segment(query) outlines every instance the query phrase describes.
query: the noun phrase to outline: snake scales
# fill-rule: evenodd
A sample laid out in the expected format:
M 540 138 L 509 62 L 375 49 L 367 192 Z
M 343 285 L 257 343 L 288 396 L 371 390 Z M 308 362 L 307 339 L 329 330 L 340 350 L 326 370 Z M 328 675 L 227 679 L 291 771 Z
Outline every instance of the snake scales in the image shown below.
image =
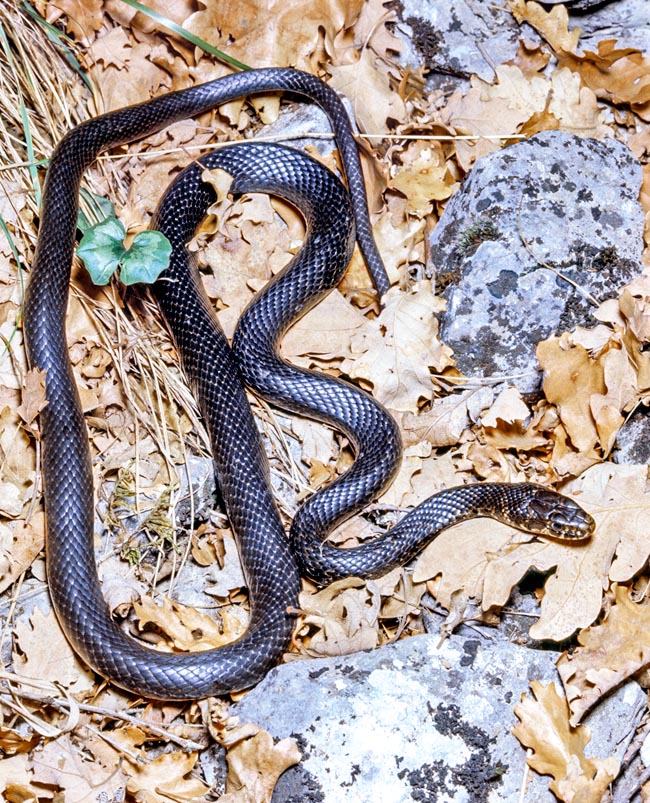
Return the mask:
M 301 572 L 324 582 L 352 573 L 375 577 L 412 556 L 444 527 L 468 517 L 489 514 L 528 529 L 568 537 L 586 537 L 594 524 L 573 501 L 536 485 L 469 485 L 442 492 L 423 503 L 386 534 L 353 550 L 339 550 L 322 543 L 331 529 L 377 495 L 391 481 L 400 459 L 400 438 L 393 420 L 369 395 L 329 377 L 317 377 L 280 361 L 275 351 L 286 328 L 338 282 L 347 265 L 356 235 L 380 295 L 390 286 L 371 233 L 359 157 L 345 110 L 336 94 L 314 76 L 288 69 L 266 69 L 240 73 L 104 115 L 75 127 L 60 141 L 51 158 L 44 187 L 38 242 L 25 303 L 24 328 L 30 363 L 45 372 L 47 404 L 40 415 L 47 524 L 47 561 L 50 592 L 60 623 L 76 651 L 98 672 L 124 688 L 155 699 L 192 699 L 245 688 L 257 683 L 280 658 L 290 640 Z M 153 289 L 179 349 L 185 373 L 196 392 L 211 438 L 217 478 L 237 540 L 251 598 L 250 626 L 239 640 L 220 649 L 190 654 L 157 653 L 128 637 L 112 619 L 101 593 L 93 551 L 94 506 L 91 461 L 87 432 L 67 351 L 65 320 L 77 222 L 79 187 L 84 172 L 102 150 L 150 135 L 172 123 L 249 94 L 273 90 L 292 92 L 319 104 L 331 120 L 350 192 L 328 171 L 301 153 L 277 146 L 250 144 L 221 149 L 200 160 L 207 166 L 221 166 L 234 176 L 233 192 L 264 191 L 285 197 L 301 209 L 308 227 L 303 249 L 242 316 L 231 349 L 213 314 L 185 245 L 212 199 L 211 189 L 200 181 L 201 166 L 193 165 L 178 176 L 162 200 L 152 225 L 165 233 L 173 244 L 171 264 Z M 279 406 L 326 421 L 345 433 L 356 449 L 356 463 L 343 477 L 312 497 L 298 510 L 288 540 L 270 490 L 268 465 L 244 392 L 244 382 Z

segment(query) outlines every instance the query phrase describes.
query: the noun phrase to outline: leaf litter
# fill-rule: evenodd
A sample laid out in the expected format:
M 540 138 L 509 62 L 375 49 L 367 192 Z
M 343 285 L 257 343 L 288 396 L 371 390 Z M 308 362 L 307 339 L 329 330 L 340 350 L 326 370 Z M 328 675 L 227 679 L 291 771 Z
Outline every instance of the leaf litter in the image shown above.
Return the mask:
M 510 0 L 510 13 L 539 31 L 540 46 L 522 39 L 516 59 L 496 67 L 492 83 L 472 76 L 468 90 L 424 95 L 422 72 L 395 63 L 402 46 L 390 27 L 394 14 L 379 1 L 290 3 L 283 9 L 252 3 L 181 3 L 152 5 L 181 26 L 250 65 L 295 66 L 321 76 L 347 95 L 357 116 L 378 242 L 396 285 L 380 310 L 358 252 L 340 288 L 296 325 L 283 341 L 283 354 L 295 363 L 352 379 L 385 403 L 401 424 L 406 448 L 403 464 L 393 486 L 371 512 L 334 533 L 335 542 L 350 546 L 372 536 L 396 509 L 416 504 L 434 491 L 471 480 L 552 482 L 573 495 L 597 518 L 597 538 L 582 546 L 543 542 L 493 522 L 467 522 L 440 536 L 407 571 L 399 569 L 372 583 L 351 578 L 320 590 L 305 582 L 291 659 L 353 652 L 422 631 L 422 597 L 428 591 L 449 613 L 450 625 L 471 614 L 493 623 L 515 586 L 531 568 L 548 574 L 531 637 L 560 642 L 577 634 L 578 648 L 557 663 L 566 697 L 536 684 L 517 708 L 516 736 L 529 750 L 530 767 L 552 777 L 551 790 L 563 801 L 597 800 L 620 771 L 614 758 L 585 759 L 588 734 L 579 722 L 604 694 L 648 666 L 648 540 L 644 528 L 650 506 L 647 467 L 605 463 L 624 420 L 650 397 L 650 278 L 644 273 L 595 312 L 596 324 L 539 343 L 545 398 L 531 407 L 512 387 L 499 393 L 456 372 L 452 351 L 439 340 L 436 314 L 445 306 L 432 283 L 421 278 L 428 230 L 477 158 L 516 137 L 555 127 L 593 137 L 618 136 L 640 157 L 650 150 L 648 56 L 607 39 L 584 53 L 563 6 Z M 4 345 L 0 362 L 0 591 L 7 618 L 2 634 L 12 653 L 1 696 L 2 791 L 9 801 L 64 794 L 67 801 L 126 798 L 149 801 L 221 799 L 224 803 L 268 801 L 280 773 L 301 759 L 292 739 L 276 743 L 254 724 L 234 722 L 222 700 L 180 705 L 139 701 L 99 680 L 75 658 L 46 603 L 36 417 L 44 402 L 42 378 L 26 368 L 20 323 L 22 293 L 35 243 L 39 176 L 28 160 L 45 160 L 62 133 L 84 118 L 227 73 L 230 69 L 123 2 L 34 3 L 66 50 L 55 47 L 39 24 L 6 0 L 0 0 L 0 19 L 12 57 L 1 63 L 0 332 Z M 247 624 L 247 600 L 232 535 L 218 510 L 193 533 L 174 519 L 182 466 L 188 454 L 208 455 L 206 435 L 155 307 L 145 295 L 111 285 L 98 289 L 75 269 L 68 331 L 71 359 L 90 429 L 100 512 L 110 534 L 102 539 L 100 565 L 112 608 L 136 634 L 163 650 L 200 649 L 234 639 Z M 230 202 L 223 176 L 212 176 L 223 197 L 195 239 L 207 291 L 227 332 L 254 293 L 298 250 L 303 233 L 300 218 L 287 205 L 261 197 Z M 96 222 L 99 199 L 111 197 L 131 240 L 143 228 L 172 172 L 208 141 L 250 133 L 279 115 L 278 96 L 235 102 L 101 159 L 86 177 L 83 212 Z M 343 472 L 353 459 L 346 441 L 315 423 L 291 420 L 255 404 L 268 444 L 281 507 L 288 521 L 305 494 Z M 218 566 L 196 608 L 164 594 L 214 562 Z M 200 758 L 210 739 L 225 747 L 229 773 L 221 786 L 206 775 Z M 73 55 L 96 90 L 91 95 L 71 60 Z M 26 107 L 31 152 L 14 133 L 24 132 Z M 640 197 L 650 221 L 647 179 Z M 423 132 L 448 138 L 418 140 Z

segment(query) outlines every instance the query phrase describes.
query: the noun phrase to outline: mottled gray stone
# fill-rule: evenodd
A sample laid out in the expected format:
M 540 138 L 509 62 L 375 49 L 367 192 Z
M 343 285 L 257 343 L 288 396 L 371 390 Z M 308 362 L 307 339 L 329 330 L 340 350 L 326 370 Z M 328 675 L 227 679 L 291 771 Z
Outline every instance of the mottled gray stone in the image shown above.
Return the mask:
M 441 644 L 438 635 L 417 636 L 373 651 L 339 658 L 301 661 L 279 666 L 232 711 L 243 721 L 257 722 L 276 738 L 295 737 L 304 754 L 300 764 L 284 773 L 273 795 L 273 803 L 369 803 L 410 803 L 414 801 L 489 803 L 519 800 L 526 753 L 509 731 L 517 721 L 512 709 L 532 679 L 557 680 L 554 665 L 557 653 L 529 650 L 498 639 L 493 630 L 487 638 L 484 630 L 469 637 L 453 636 Z M 631 682 L 601 705 L 589 723 L 593 733 L 592 755 L 623 754 L 646 698 L 638 685 Z M 547 780 L 533 775 L 524 800 L 542 803 L 556 799 L 547 791 Z
M 423 64 L 430 75 L 430 86 L 448 86 L 450 78 L 468 79 L 473 73 L 487 81 L 494 80 L 494 65 L 507 62 L 515 57 L 522 34 L 528 41 L 538 42 L 539 38 L 534 29 L 527 25 L 519 26 L 506 5 L 478 0 L 470 3 L 465 0 L 403 0 L 397 29 L 404 43 L 404 50 L 401 57 L 403 63 L 418 67 Z
M 479 159 L 457 193 L 452 197 L 431 237 L 431 272 L 439 285 L 446 286 L 447 310 L 441 317 L 441 337 L 454 351 L 460 370 L 471 376 L 508 376 L 524 392 L 536 392 L 541 384 L 535 350 L 539 340 L 581 324 L 592 325 L 590 295 L 599 301 L 616 295 L 619 288 L 640 272 L 644 214 L 638 201 L 642 168 L 626 146 L 614 140 L 597 141 L 550 130 Z M 522 236 L 533 251 L 526 249 Z
M 642 405 L 628 418 L 616 437 L 616 445 L 612 454 L 613 462 L 621 464 L 642 464 L 646 465 L 650 463 L 650 415 L 648 415 L 648 407 Z
M 450 88 L 456 87 L 474 74 L 487 81 L 494 80 L 493 65 L 507 62 L 515 57 L 521 38 L 536 44 L 540 41 L 537 31 L 525 23 L 519 25 L 509 11 L 507 5 L 485 0 L 444 0 L 403 0 L 396 30 L 403 42 L 402 63 L 417 67 L 424 66 L 429 75 L 429 88 L 439 87 Z M 579 28 L 582 32 L 577 52 L 597 49 L 598 40 L 616 39 L 620 47 L 635 47 L 646 53 L 650 51 L 650 3 L 646 0 L 549 0 L 543 5 L 548 6 L 562 2 L 569 12 L 569 29 Z
M 578 13 L 581 7 L 577 4 L 567 6 L 569 12 L 570 28 L 579 27 L 582 32 L 579 42 L 579 52 L 590 50 L 597 50 L 597 42 L 609 39 L 617 39 L 617 47 L 634 47 L 647 54 L 650 50 L 650 3 L 646 0 L 610 0 L 610 2 L 597 4 L 590 0 L 578 0 L 583 3 L 589 2 L 592 6 L 584 13 Z

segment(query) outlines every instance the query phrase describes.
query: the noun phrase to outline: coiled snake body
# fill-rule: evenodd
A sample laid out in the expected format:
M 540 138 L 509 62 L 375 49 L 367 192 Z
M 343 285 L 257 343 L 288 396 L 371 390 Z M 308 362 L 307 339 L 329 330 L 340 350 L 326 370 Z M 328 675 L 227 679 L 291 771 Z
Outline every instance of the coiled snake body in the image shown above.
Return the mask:
M 275 351 L 286 328 L 338 282 L 347 265 L 356 234 L 379 293 L 386 292 L 389 283 L 372 237 L 359 159 L 346 112 L 335 93 L 313 76 L 293 70 L 268 69 L 241 73 L 102 116 L 76 127 L 60 142 L 51 158 L 44 189 L 38 243 L 26 298 L 24 329 L 31 364 L 45 371 L 47 404 L 41 413 L 49 586 L 56 613 L 73 647 L 93 668 L 119 685 L 143 695 L 163 699 L 192 699 L 245 688 L 255 684 L 280 659 L 290 640 L 301 571 L 322 582 L 350 574 L 377 576 L 412 556 L 445 526 L 475 515 L 493 515 L 526 529 L 570 537 L 586 537 L 594 524 L 574 502 L 536 485 L 471 485 L 445 491 L 420 505 L 385 535 L 354 550 L 339 550 L 321 543 L 333 527 L 376 496 L 391 481 L 400 459 L 400 438 L 393 420 L 371 397 L 343 383 L 296 369 L 280 360 Z M 290 149 L 253 143 L 219 150 L 200 160 L 206 166 L 223 168 L 234 176 L 233 192 L 264 191 L 283 196 L 300 207 L 308 226 L 303 250 L 242 316 L 231 350 L 217 323 L 185 247 L 212 198 L 212 190 L 201 181 L 201 165 L 190 166 L 174 181 L 161 203 L 152 225 L 164 232 L 173 244 L 171 265 L 153 288 L 177 344 L 185 372 L 196 391 L 210 433 L 217 477 L 238 544 L 251 598 L 251 622 L 243 638 L 220 649 L 190 654 L 157 653 L 128 637 L 112 619 L 101 593 L 93 551 L 94 506 L 91 460 L 84 419 L 67 352 L 65 319 L 77 221 L 79 186 L 84 171 L 102 150 L 151 134 L 177 121 L 251 93 L 276 90 L 296 93 L 318 103 L 330 118 L 344 165 L 349 193 L 333 175 L 308 157 Z M 333 424 L 348 435 L 357 452 L 355 464 L 342 478 L 309 499 L 297 513 L 288 540 L 269 487 L 268 465 L 244 392 L 244 381 L 274 403 Z

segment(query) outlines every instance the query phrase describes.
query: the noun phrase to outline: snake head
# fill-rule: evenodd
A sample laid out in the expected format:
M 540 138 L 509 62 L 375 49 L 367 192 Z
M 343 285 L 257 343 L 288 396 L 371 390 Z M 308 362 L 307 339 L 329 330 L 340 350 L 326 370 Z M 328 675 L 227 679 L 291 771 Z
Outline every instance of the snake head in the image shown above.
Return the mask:
M 527 519 L 525 529 L 535 533 L 566 540 L 583 540 L 591 537 L 595 528 L 595 521 L 585 510 L 572 499 L 542 486 L 530 485 L 531 493 L 526 500 L 522 500 L 522 517 Z

